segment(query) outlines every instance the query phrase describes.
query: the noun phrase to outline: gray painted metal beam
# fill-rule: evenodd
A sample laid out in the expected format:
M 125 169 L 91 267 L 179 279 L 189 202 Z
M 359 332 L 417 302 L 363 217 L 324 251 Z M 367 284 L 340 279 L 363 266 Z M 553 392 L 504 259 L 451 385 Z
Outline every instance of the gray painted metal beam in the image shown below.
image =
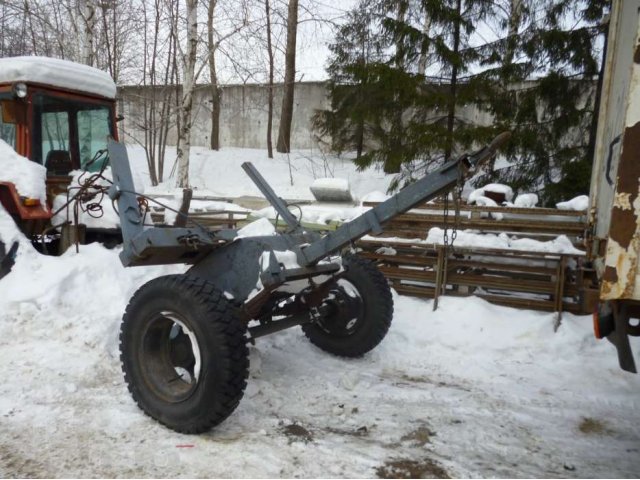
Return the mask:
M 307 246 L 300 249 L 299 254 L 299 263 L 306 266 L 314 264 L 329 254 L 340 249 L 370 232 L 378 233 L 382 231 L 381 224 L 423 202 L 433 198 L 454 186 L 462 174 L 459 167 L 460 160 L 454 160 L 416 182 L 404 188 L 397 194 L 360 216 L 349 222 L 344 224 L 336 230 Z
M 247 174 L 278 213 L 284 220 L 290 228 L 290 231 L 294 233 L 300 233 L 302 230 L 298 220 L 289 210 L 285 202 L 279 197 L 277 195 L 271 187 L 254 166 L 249 162 L 245 162 L 241 165 Z
M 445 164 L 416 182 L 407 186 L 395 195 L 364 214 L 345 224 L 320 239 L 300 248 L 298 252 L 298 262 L 304 266 L 313 265 L 326 256 L 342 248 L 370 232 L 378 233 L 382 231 L 381 224 L 425 201 L 429 200 L 442 193 L 449 191 L 464 174 L 469 169 L 477 168 L 494 156 L 498 148 L 506 142 L 511 136 L 511 132 L 503 132 L 493 139 L 490 144 L 471 154 L 462 156 Z

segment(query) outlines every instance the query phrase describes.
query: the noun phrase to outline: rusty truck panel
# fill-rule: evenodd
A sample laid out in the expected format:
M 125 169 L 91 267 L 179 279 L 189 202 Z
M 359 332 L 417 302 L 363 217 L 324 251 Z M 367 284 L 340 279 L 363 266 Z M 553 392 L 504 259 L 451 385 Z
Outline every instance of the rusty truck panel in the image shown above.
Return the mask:
M 611 21 L 604 81 L 591 190 L 592 194 L 590 214 L 594 232 L 593 254 L 595 267 L 601 280 L 600 300 L 614 300 L 621 299 L 640 300 L 640 90 L 640 0 L 614 2 Z

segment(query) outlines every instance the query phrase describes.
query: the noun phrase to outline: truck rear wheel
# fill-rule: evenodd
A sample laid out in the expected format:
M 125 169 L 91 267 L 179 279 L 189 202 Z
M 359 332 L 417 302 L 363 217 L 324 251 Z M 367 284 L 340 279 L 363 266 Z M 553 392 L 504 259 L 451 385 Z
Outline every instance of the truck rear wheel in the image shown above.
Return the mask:
M 355 255 L 346 255 L 342 260 L 346 271 L 331 289 L 323 304 L 330 306 L 328 313 L 314 322 L 302 326 L 304 333 L 314 345 L 334 355 L 346 357 L 359 357 L 373 349 L 383 340 L 389 329 L 393 314 L 393 302 L 389 286 L 385 278 L 372 262 Z
M 152 280 L 140 288 L 132 297 L 124 315 L 120 335 L 121 361 L 126 383 L 134 400 L 145 413 L 173 430 L 184 433 L 200 433 L 210 429 L 227 418 L 237 407 L 244 393 L 249 363 L 244 324 L 238 317 L 237 310 L 214 285 L 205 280 L 190 275 L 169 275 Z

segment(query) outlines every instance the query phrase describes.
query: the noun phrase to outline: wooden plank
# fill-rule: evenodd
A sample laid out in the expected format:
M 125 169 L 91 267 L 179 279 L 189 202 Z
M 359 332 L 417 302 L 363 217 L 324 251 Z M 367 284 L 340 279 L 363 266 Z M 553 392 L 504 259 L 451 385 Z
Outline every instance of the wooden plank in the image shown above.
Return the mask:
M 494 304 L 516 308 L 522 308 L 553 312 L 555 307 L 554 302 L 550 300 L 528 298 L 490 294 L 473 294 L 476 296 Z M 432 298 L 434 290 L 434 288 L 411 285 L 402 284 L 392 286 L 399 294 L 414 296 L 425 298 Z M 563 302 L 563 310 L 574 313 L 580 313 L 580 308 L 578 304 L 567 302 Z M 448 292 L 448 296 L 459 296 L 457 297 L 470 296 L 457 292 Z
M 564 253 L 538 252 L 526 250 L 485 248 L 477 247 L 454 247 L 455 253 L 465 253 L 479 255 L 515 256 L 523 258 L 559 258 L 563 256 L 577 258 L 583 256 L 572 253 Z M 431 244 L 412 242 L 405 242 L 387 238 L 381 238 L 377 239 L 362 239 L 358 241 L 358 246 L 365 247 L 374 247 L 391 246 L 395 249 L 406 248 L 410 248 L 418 252 L 430 250 L 435 251 L 436 244 Z
M 446 279 L 441 279 L 442 285 L 453 285 L 521 292 L 526 293 L 554 295 L 556 288 L 555 284 L 550 280 L 542 280 L 520 279 L 506 276 L 502 277 L 485 275 L 470 273 L 460 273 L 452 272 L 447 275 Z M 396 280 L 407 280 L 432 283 L 437 284 L 441 269 L 429 271 L 397 267 L 391 267 L 382 265 L 378 267 L 382 273 L 388 278 Z
M 436 269 L 436 282 L 435 286 L 434 299 L 433 310 L 436 311 L 438 303 L 438 299 L 442 292 L 444 287 L 444 276 L 446 269 L 445 264 L 444 266 L 446 252 L 444 248 L 439 248 L 438 253 Z
M 550 208 L 535 208 L 514 207 L 496 206 L 498 207 L 471 205 L 465 204 L 460 206 L 460 212 L 500 213 L 539 216 L 581 217 L 586 216 L 588 211 L 561 210 Z M 438 202 L 430 203 L 426 202 L 415 207 L 411 210 L 444 210 L 444 203 Z M 362 206 L 375 207 L 381 202 L 365 201 Z M 453 210 L 450 202 L 450 209 Z
M 491 273 L 495 271 L 502 271 L 522 273 L 526 273 L 551 276 L 556 272 L 555 268 L 544 266 L 549 260 L 543 260 L 537 265 L 524 264 L 504 263 L 480 260 L 466 259 L 449 259 L 448 264 L 449 268 L 462 268 L 485 269 Z M 409 265 L 435 268 L 437 261 L 437 257 L 429 257 L 405 255 L 387 255 L 368 252 L 362 252 L 360 255 L 373 261 L 390 265 Z
M 545 220 L 538 220 L 504 219 L 500 220 L 479 218 L 463 218 L 458 219 L 458 230 L 478 230 L 492 232 L 507 232 L 541 234 L 549 234 L 582 235 L 586 228 L 586 224 L 573 222 L 557 222 Z M 444 216 L 438 215 L 427 215 L 405 214 L 397 217 L 384 225 L 386 231 L 401 230 L 418 233 L 424 231 L 421 236 L 425 236 L 429 229 L 435 227 L 442 228 L 445 222 Z M 449 227 L 453 226 L 453 216 L 448 219 Z

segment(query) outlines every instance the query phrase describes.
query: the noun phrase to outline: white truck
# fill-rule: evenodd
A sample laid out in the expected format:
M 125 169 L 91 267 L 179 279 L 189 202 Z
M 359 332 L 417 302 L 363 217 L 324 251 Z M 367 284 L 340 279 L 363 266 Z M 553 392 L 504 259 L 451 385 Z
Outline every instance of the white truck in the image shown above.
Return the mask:
M 591 185 L 590 216 L 591 233 L 589 251 L 598 281 L 597 304 L 594 314 L 594 328 L 596 337 L 609 339 L 617 348 L 621 369 L 637 373 L 629 336 L 640 336 L 640 217 L 640 0 L 613 0 L 607 44 Z

